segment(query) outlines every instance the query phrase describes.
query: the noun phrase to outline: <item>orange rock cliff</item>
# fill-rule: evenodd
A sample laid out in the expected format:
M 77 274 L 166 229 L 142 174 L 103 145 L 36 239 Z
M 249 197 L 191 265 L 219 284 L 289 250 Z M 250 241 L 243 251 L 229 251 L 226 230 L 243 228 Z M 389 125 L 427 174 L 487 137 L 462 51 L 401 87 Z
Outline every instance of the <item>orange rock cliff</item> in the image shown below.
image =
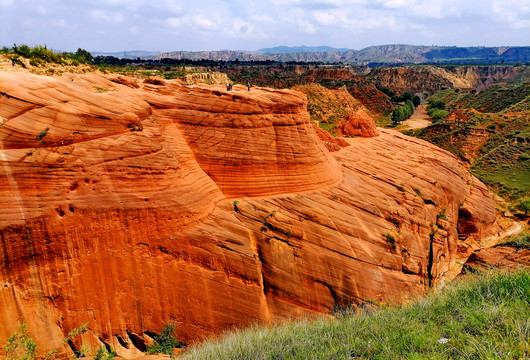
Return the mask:
M 82 336 L 82 344 L 96 349 L 103 341 L 125 357 L 137 356 L 152 335 L 168 322 L 176 323 L 176 336 L 186 344 L 251 322 L 270 323 L 295 316 L 330 313 L 336 307 L 373 302 L 403 302 L 421 295 L 448 280 L 458 260 L 466 257 L 483 237 L 496 231 L 495 211 L 486 188 L 460 165 L 454 156 L 426 142 L 383 129 L 370 128 L 369 136 L 345 139 L 350 145 L 330 154 L 311 126 L 304 96 L 294 91 L 239 87 L 230 92 L 217 85 L 186 85 L 160 81 L 138 84 L 116 75 L 64 75 L 57 78 L 1 71 L 0 82 L 0 344 L 17 329 L 17 324 L 25 321 L 41 352 L 59 345 L 67 332 L 87 321 L 89 331 Z M 349 134 L 363 134 L 354 130 L 353 116 L 348 123 Z

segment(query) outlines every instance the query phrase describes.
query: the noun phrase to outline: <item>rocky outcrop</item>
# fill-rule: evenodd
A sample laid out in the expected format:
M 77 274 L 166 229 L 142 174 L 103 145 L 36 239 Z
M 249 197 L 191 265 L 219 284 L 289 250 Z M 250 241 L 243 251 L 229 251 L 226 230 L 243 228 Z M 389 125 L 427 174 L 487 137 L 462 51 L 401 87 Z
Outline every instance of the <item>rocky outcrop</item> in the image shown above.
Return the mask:
M 368 76 L 381 85 L 389 88 L 399 94 L 407 91 L 415 93 L 420 93 L 426 91 L 432 94 L 444 88 L 467 89 L 476 89 L 481 90 L 495 83 L 509 82 L 513 78 L 521 78 L 528 77 L 530 70 L 522 66 L 518 67 L 510 66 L 458 66 L 452 67 L 448 66 L 442 67 L 433 66 L 415 67 L 406 66 L 402 67 L 390 68 L 383 67 L 374 69 Z
M 481 183 L 470 175 L 452 155 L 430 144 L 387 130 L 380 130 L 380 136 L 346 139 L 350 145 L 330 154 L 309 123 L 305 99 L 299 92 L 235 86 L 230 93 L 221 86 L 183 86 L 171 81 L 137 84 L 138 88 L 112 76 L 70 74 L 55 78 L 0 72 L 0 161 L 0 342 L 4 342 L 20 322 L 26 322 L 42 351 L 60 345 L 65 333 L 87 321 L 89 330 L 82 338 L 83 345 L 96 348 L 103 342 L 113 346 L 122 357 L 135 357 L 149 338 L 167 322 L 175 322 L 177 337 L 187 344 L 236 326 L 273 322 L 296 316 L 330 313 L 334 308 L 371 302 L 399 303 L 418 296 L 445 280 L 456 259 L 475 249 L 459 247 L 461 241 L 477 241 L 496 230 L 494 208 Z M 464 231 L 466 240 L 459 240 L 459 230 Z
M 358 85 L 347 87 L 352 96 L 364 105 L 371 112 L 380 116 L 390 114 L 394 108 L 394 106 L 387 95 L 382 92 L 372 83 L 367 83 L 369 84 Z
M 515 247 L 507 246 L 497 246 L 495 247 L 479 250 L 478 250 L 471 255 L 466 262 L 463 269 L 463 273 L 493 268 L 498 268 L 508 270 L 513 270 L 522 267 L 530 267 L 530 249 L 524 248 L 519 249 Z
M 354 113 L 350 114 L 347 118 L 342 121 L 339 126 L 339 130 L 343 135 L 348 136 L 375 137 L 379 135 L 379 131 L 377 129 L 374 121 L 364 110 L 360 109 Z
M 332 135 L 328 132 L 318 127 L 318 126 L 315 122 L 313 126 L 315 132 L 318 137 L 323 143 L 327 150 L 331 152 L 338 151 L 342 149 L 342 147 L 349 146 L 351 145 L 347 141 L 340 137 L 336 137 Z

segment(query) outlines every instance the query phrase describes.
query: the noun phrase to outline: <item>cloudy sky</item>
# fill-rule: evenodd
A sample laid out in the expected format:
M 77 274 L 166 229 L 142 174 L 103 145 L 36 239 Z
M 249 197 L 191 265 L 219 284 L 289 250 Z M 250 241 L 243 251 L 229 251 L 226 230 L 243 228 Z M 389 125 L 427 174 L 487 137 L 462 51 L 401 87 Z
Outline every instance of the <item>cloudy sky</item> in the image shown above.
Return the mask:
M 53 49 L 73 51 L 80 47 L 92 51 L 148 50 L 153 51 L 192 50 L 252 50 L 280 45 L 295 46 L 303 45 L 312 46 L 324 45 L 359 49 L 369 46 L 395 43 L 421 45 L 493 46 L 510 45 L 530 45 L 530 0 L 0 0 L 0 46 L 25 43 L 31 45 L 44 44 Z

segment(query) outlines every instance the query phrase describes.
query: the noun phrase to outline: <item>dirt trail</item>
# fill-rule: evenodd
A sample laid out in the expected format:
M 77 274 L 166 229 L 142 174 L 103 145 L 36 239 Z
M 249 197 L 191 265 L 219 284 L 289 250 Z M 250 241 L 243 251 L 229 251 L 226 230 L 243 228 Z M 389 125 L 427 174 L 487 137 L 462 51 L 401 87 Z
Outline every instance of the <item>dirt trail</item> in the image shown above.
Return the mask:
M 427 113 L 424 105 L 419 105 L 415 110 L 415 111 L 411 117 L 403 122 L 401 126 L 398 128 L 400 131 L 422 129 L 432 124 L 432 120 Z

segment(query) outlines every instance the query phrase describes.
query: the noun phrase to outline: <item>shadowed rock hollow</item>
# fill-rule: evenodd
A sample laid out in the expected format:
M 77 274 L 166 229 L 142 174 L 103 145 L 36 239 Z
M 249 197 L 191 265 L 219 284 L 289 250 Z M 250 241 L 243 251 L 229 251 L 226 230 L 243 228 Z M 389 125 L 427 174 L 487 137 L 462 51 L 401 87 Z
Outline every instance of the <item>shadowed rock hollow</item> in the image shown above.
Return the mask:
M 421 295 L 450 278 L 457 263 L 479 247 L 479 239 L 496 231 L 495 212 L 484 185 L 470 175 L 452 155 L 428 143 L 380 128 L 378 136 L 346 139 L 350 146 L 330 154 L 310 124 L 304 97 L 295 91 L 235 87 L 231 93 L 218 86 L 185 86 L 171 82 L 135 84 L 129 79 L 92 74 L 51 77 L 0 72 L 0 241 L 0 343 L 16 330 L 17 323 L 25 321 L 43 351 L 56 346 L 68 331 L 88 321 L 89 330 L 82 343 L 95 349 L 102 341 L 113 346 L 124 358 L 138 355 L 145 341 L 168 321 L 177 324 L 177 337 L 188 343 L 233 327 L 259 322 L 270 323 L 294 316 L 329 313 L 336 307 L 373 302 L 402 302 Z

